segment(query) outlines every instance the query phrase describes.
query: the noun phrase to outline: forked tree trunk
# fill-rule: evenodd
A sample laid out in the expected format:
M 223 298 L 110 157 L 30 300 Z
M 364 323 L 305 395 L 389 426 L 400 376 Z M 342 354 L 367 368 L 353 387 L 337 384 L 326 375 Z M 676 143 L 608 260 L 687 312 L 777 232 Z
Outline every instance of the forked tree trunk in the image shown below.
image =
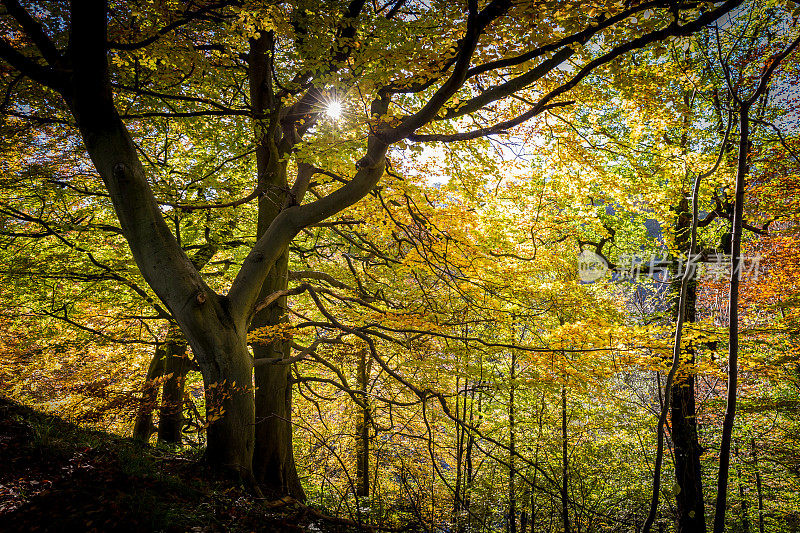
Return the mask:
M 206 400 L 211 423 L 207 431 L 207 457 L 213 467 L 250 478 L 254 436 L 254 408 L 252 386 L 252 359 L 246 347 L 246 312 L 255 283 L 237 285 L 243 292 L 237 292 L 232 305 L 230 297 L 218 296 L 204 281 L 182 249 L 168 226 L 146 179 L 136 146 L 116 109 L 110 80 L 107 53 L 108 4 L 100 0 L 71 2 L 69 55 L 72 66 L 68 83 L 60 89 L 74 117 L 87 152 L 104 183 L 119 219 L 121 229 L 143 277 L 170 310 L 191 346 L 202 372 L 206 386 Z M 257 263 L 251 259 L 251 264 L 257 269 Z

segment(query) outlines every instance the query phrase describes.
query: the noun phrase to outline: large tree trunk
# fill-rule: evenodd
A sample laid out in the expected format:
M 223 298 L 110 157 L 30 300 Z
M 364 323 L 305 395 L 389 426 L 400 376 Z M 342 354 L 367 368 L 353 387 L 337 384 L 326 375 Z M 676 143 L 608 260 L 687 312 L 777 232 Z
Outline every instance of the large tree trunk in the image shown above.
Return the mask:
M 74 117 L 87 152 L 104 183 L 119 219 L 121 229 L 141 273 L 149 285 L 167 306 L 190 344 L 204 377 L 209 418 L 207 457 L 213 467 L 250 477 L 254 436 L 254 408 L 252 386 L 252 359 L 246 348 L 246 322 L 250 298 L 232 305 L 230 298 L 218 296 L 204 281 L 182 249 L 162 216 L 162 212 L 148 183 L 134 142 L 116 110 L 108 69 L 107 44 L 108 4 L 100 0 L 71 2 L 69 55 L 72 65 L 69 82 L 61 91 Z M 255 283 L 242 282 L 244 293 L 252 294 Z M 264 260 L 268 266 L 273 259 Z
M 290 364 L 279 363 L 258 365 L 255 372 L 256 440 L 253 464 L 254 475 L 257 481 L 274 496 L 290 495 L 303 501 L 306 497 L 296 471 L 292 442 Z M 272 85 L 273 65 L 270 55 L 273 39 L 272 32 L 264 32 L 251 42 L 248 74 L 250 94 L 254 113 L 258 118 L 254 123 L 258 188 L 263 191 L 258 203 L 257 237 L 261 238 L 284 207 L 288 197 L 286 158 L 289 148 L 296 140 L 277 141 L 281 134 L 280 126 L 275 109 L 282 104 L 274 99 Z M 259 298 L 263 299 L 277 291 L 288 289 L 288 253 L 285 249 L 269 273 L 261 288 Z M 254 316 L 251 328 L 277 325 L 285 321 L 286 297 L 284 296 Z M 284 359 L 289 357 L 290 345 L 288 341 L 276 340 L 268 345 L 252 346 L 255 359 Z
M 253 368 L 252 359 L 247 349 L 245 332 L 219 325 L 204 338 L 196 338 L 191 344 L 201 369 L 206 389 L 207 439 L 206 457 L 210 464 L 248 480 L 252 477 L 251 469 L 253 454 L 255 418 L 252 384 Z
M 255 370 L 256 440 L 253 464 L 254 476 L 259 483 L 274 496 L 290 495 L 302 501 L 306 497 L 296 471 L 292 442 L 291 401 L 290 365 L 279 362 L 257 365 Z M 288 256 L 285 252 L 273 268 L 262 289 L 262 295 L 267 296 L 275 291 L 286 290 L 288 282 Z M 271 306 L 256 315 L 253 321 L 252 328 L 276 325 L 286 321 L 285 312 L 286 298 L 282 297 Z M 256 359 L 280 360 L 289 357 L 290 344 L 287 340 L 277 339 L 267 345 L 253 345 L 253 352 Z

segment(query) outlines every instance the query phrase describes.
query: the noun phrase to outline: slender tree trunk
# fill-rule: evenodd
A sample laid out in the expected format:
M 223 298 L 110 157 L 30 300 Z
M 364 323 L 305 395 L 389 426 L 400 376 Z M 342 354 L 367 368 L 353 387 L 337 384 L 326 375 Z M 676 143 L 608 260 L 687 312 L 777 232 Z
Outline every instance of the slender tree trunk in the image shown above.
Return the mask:
M 465 409 L 461 409 L 462 402 L 461 397 L 461 385 L 460 378 L 457 376 L 455 381 L 456 399 L 455 403 L 454 416 L 457 421 L 455 424 L 456 440 L 456 477 L 454 489 L 454 496 L 452 522 L 456 525 L 456 529 L 459 530 L 461 507 L 463 500 L 462 496 L 463 460 L 464 430 L 459 421 L 463 422 L 465 417 Z M 465 396 L 467 391 L 464 391 Z
M 509 533 L 516 533 L 517 529 L 516 518 L 517 511 L 516 510 L 515 477 L 516 473 L 515 464 L 516 445 L 515 434 L 515 399 L 514 395 L 515 391 L 516 368 L 516 351 L 512 349 L 511 356 L 509 403 L 508 419 L 509 427 L 509 490 L 508 529 Z
M 750 529 L 749 514 L 749 508 L 748 501 L 745 494 L 744 485 L 742 477 L 742 461 L 740 453 L 738 441 L 734 441 L 734 453 L 737 459 L 736 468 L 738 490 L 740 503 L 741 519 L 741 533 L 749 533 Z
M 702 451 L 699 441 L 697 427 L 695 388 L 695 375 L 692 368 L 695 362 L 696 352 L 693 348 L 688 348 L 688 359 L 681 358 L 679 370 L 683 370 L 675 381 L 669 398 L 676 483 L 679 489 L 675 495 L 676 505 L 676 532 L 681 533 L 705 533 L 706 527 L 700 458 Z M 693 216 L 689 211 L 687 202 L 683 201 L 679 204 L 676 226 L 676 246 L 681 253 L 687 255 L 691 253 L 690 239 Z M 684 321 L 690 323 L 696 320 L 697 281 L 693 276 L 686 281 Z M 673 279 L 671 288 L 677 296 L 673 301 L 673 319 L 677 322 L 680 308 L 681 278 L 677 277 Z
M 370 451 L 369 444 L 370 408 L 367 400 L 369 367 L 368 351 L 365 346 L 359 353 L 357 373 L 357 387 L 362 393 L 363 405 L 358 407 L 359 412 L 357 417 L 356 434 L 356 482 L 357 496 L 362 498 L 369 497 L 370 493 L 369 472 L 369 455 Z
M 545 393 L 542 393 L 541 404 L 541 408 L 538 414 L 538 429 L 537 442 L 534 454 L 533 477 L 532 475 L 530 490 L 530 501 L 529 505 L 530 515 L 530 529 L 531 533 L 535 533 L 537 513 L 536 505 L 537 501 L 537 479 L 539 472 L 539 461 L 540 443 L 544 430 L 544 415 L 546 408 L 546 398 Z
M 165 367 L 164 374 L 166 378 L 163 385 L 161 405 L 159 410 L 158 439 L 163 442 L 180 445 L 182 440 L 184 395 L 186 375 L 189 371 L 190 365 L 187 353 L 187 346 L 177 327 L 171 327 L 164 348 Z
M 764 511 L 762 487 L 762 482 L 758 462 L 757 447 L 756 449 L 755 439 L 751 439 L 751 451 L 755 469 L 757 497 L 759 533 L 764 533 Z
M 535 533 L 536 520 L 537 516 L 536 499 L 537 482 L 539 463 L 538 459 L 539 447 L 538 442 L 537 445 L 534 461 L 534 466 L 529 495 L 529 528 L 531 533 Z
M 527 509 L 523 508 L 520 514 L 520 533 L 526 533 L 529 522 L 528 509 L 530 509 L 531 492 L 530 487 L 526 487 L 523 493 L 522 502 L 523 507 L 527 504 Z
M 153 422 L 153 412 L 157 404 L 159 386 L 155 381 L 164 374 L 164 359 L 162 351 L 162 344 L 158 344 L 155 350 L 146 375 L 142 393 L 142 397 L 134 424 L 133 435 L 134 439 L 147 443 L 155 429 Z
M 561 430 L 562 452 L 562 482 L 560 490 L 562 518 L 563 529 L 564 533 L 569 533 L 570 529 L 568 499 L 568 447 L 567 418 L 567 389 L 565 383 L 561 390 Z
M 470 513 L 472 500 L 471 500 L 473 484 L 475 473 L 473 461 L 474 435 L 472 431 L 468 431 L 467 434 L 465 448 L 465 468 L 464 493 L 464 502 L 463 509 L 467 512 L 465 526 L 467 531 L 471 531 L 472 519 L 472 514 Z M 469 428 L 474 427 L 475 421 L 475 410 L 476 392 L 474 387 L 470 393 L 469 412 Z M 482 416 L 481 407 L 481 396 L 478 392 L 478 410 L 479 424 Z M 458 531 L 463 531 L 464 527 L 460 527 Z M 461 522 L 461 526 L 464 526 L 464 522 Z
M 741 248 L 745 178 L 748 171 L 747 159 L 749 147 L 749 103 L 744 102 L 740 104 L 739 123 L 740 132 L 734 210 L 731 244 L 731 272 L 729 294 L 729 337 L 728 382 L 726 401 L 726 409 L 722 427 L 714 523 L 714 533 L 723 533 L 725 525 L 731 442 L 736 409 L 738 376 L 738 352 L 739 346 L 738 307 L 741 263 Z

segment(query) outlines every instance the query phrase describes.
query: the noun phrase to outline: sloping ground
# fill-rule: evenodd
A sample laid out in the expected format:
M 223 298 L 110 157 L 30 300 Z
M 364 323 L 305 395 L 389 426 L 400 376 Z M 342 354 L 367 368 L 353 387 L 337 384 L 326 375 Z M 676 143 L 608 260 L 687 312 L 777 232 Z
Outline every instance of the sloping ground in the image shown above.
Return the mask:
M 220 531 L 301 531 L 330 532 L 355 530 L 338 521 L 325 519 L 311 509 L 293 502 L 257 503 L 241 487 L 220 481 L 209 482 L 207 473 L 199 461 L 162 450 L 145 447 L 131 440 L 81 428 L 54 417 L 39 413 L 0 396 L 0 531 L 118 531 L 122 532 L 181 531 L 215 532 Z

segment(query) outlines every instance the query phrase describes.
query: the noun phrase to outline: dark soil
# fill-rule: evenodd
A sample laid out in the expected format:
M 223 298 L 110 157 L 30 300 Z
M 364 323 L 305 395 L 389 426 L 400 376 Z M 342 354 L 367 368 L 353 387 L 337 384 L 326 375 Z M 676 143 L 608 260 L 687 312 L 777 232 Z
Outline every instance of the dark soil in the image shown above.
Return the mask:
M 340 521 L 325 518 L 315 511 L 294 501 L 261 502 L 252 497 L 242 485 L 215 479 L 198 458 L 189 457 L 171 451 L 144 446 L 132 440 L 78 427 L 59 418 L 39 413 L 0 396 L 0 531 L 102 532 L 191 531 L 205 532 L 250 531 L 301 531 L 330 532 L 355 530 Z

